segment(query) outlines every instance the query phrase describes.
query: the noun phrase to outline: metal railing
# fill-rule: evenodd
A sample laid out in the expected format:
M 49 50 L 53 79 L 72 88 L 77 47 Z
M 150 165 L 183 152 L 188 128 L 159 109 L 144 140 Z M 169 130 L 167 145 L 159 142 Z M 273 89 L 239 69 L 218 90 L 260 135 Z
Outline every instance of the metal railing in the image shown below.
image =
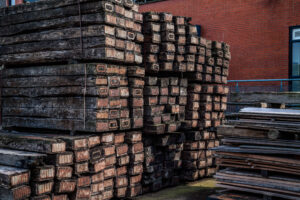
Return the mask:
M 241 108 L 255 106 L 253 103 L 245 102 L 232 102 L 231 99 L 231 95 L 234 95 L 234 93 L 247 92 L 245 93 L 252 92 L 287 92 L 291 91 L 292 88 L 294 89 L 296 88 L 300 93 L 300 78 L 296 78 L 294 79 L 264 79 L 242 80 L 230 80 L 228 81 L 230 88 L 229 86 L 228 104 L 227 108 L 226 113 L 234 113 L 238 112 Z M 287 107 L 299 109 L 300 105 L 300 104 L 295 104 L 291 105 L 287 105 Z M 298 87 L 292 87 L 291 83 L 295 81 L 299 81 Z M 259 84 L 259 83 L 263 83 L 264 84 Z
M 259 86 L 250 86 L 252 85 L 242 86 L 243 87 L 259 87 L 257 88 L 261 89 L 261 87 L 270 87 L 268 88 L 274 87 L 278 88 L 279 85 L 279 90 L 281 92 L 288 90 L 289 90 L 289 83 L 290 83 L 294 81 L 300 81 L 300 78 L 296 78 L 294 79 L 261 79 L 243 80 L 228 80 L 228 83 L 234 83 L 235 91 L 236 92 L 240 92 L 240 88 L 241 88 L 240 84 L 243 83 L 263 82 L 280 82 L 280 84 L 278 85 L 274 85 L 268 86 L 269 85 Z M 284 85 L 284 83 L 288 83 L 287 85 Z

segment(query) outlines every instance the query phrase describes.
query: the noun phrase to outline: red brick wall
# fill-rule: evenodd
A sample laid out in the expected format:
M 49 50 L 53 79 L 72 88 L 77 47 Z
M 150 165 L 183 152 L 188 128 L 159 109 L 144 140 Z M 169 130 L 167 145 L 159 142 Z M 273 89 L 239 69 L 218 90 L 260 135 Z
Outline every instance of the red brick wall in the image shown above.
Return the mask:
M 146 4 L 141 7 L 140 11 L 161 11 L 170 12 L 176 15 L 188 16 L 193 18 L 192 23 L 202 25 L 202 36 L 209 39 L 228 42 L 231 46 L 232 57 L 229 80 L 250 79 L 261 79 L 288 78 L 289 46 L 289 26 L 300 25 L 300 0 L 167 0 L 161 2 Z

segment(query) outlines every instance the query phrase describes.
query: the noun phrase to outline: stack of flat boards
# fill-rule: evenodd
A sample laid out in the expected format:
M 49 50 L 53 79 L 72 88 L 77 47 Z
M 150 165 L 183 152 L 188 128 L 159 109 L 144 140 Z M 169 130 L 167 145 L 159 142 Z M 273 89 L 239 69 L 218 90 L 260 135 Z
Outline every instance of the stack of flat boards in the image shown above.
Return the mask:
M 299 122 L 300 111 L 296 110 L 292 110 L 257 108 L 245 108 L 240 111 L 238 115 L 239 119 L 228 123 L 232 124 L 218 127 L 218 134 L 223 137 L 222 142 L 222 146 L 215 148 L 217 159 L 217 165 L 223 169 L 218 172 L 216 176 L 219 186 L 231 190 L 254 193 L 270 198 L 296 199 L 300 199 L 300 142 L 297 137 L 300 133 Z

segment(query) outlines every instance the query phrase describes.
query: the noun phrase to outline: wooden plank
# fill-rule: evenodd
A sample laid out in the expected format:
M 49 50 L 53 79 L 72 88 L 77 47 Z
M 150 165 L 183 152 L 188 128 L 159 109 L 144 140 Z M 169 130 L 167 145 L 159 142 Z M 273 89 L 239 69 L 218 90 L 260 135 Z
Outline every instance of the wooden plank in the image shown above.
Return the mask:
M 226 182 L 233 183 L 239 183 L 245 185 L 253 186 L 255 187 L 259 186 L 263 187 L 260 189 L 265 190 L 276 191 L 282 193 L 291 194 L 295 194 L 295 196 L 299 196 L 299 192 L 297 195 L 297 193 L 300 189 L 298 180 L 294 178 L 293 179 L 283 180 L 276 179 L 276 177 L 271 178 L 264 178 L 259 175 L 256 173 L 245 172 L 241 171 L 240 173 L 234 173 L 234 171 L 228 170 L 221 170 L 223 171 L 217 173 L 216 178 L 219 180 L 225 180 Z
M 12 189 L 8 189 L 2 188 L 0 186 L 0 199 L 11 200 L 22 200 L 30 197 L 31 193 L 31 188 L 28 186 L 20 186 Z
M 227 137 L 223 139 L 222 140 L 223 143 L 236 144 L 250 144 L 254 145 L 271 146 L 285 147 L 287 146 L 289 147 L 300 148 L 300 141 L 294 140 L 279 140 L 281 139 L 274 140 L 260 139 L 250 138 L 251 135 L 249 135 L 249 138 L 233 138 Z
M 86 121 L 84 124 L 84 120 L 60 119 L 55 119 L 51 118 L 47 119 L 39 118 L 32 118 L 26 117 L 28 118 L 18 117 L 4 117 L 2 123 L 3 127 L 18 127 L 37 128 L 55 130 L 79 131 L 98 132 L 105 132 L 109 131 L 108 123 L 107 119 L 106 121 Z
M 41 134 L 27 133 L 21 132 L 23 133 L 15 132 L 9 132 L 1 131 L 0 134 L 0 147 L 2 148 L 6 148 L 24 151 L 28 151 L 42 153 L 50 154 L 55 153 L 60 153 L 65 151 L 66 149 L 66 144 L 62 140 L 50 138 L 43 137 L 43 135 Z
M 35 165 L 41 165 L 46 157 L 46 154 L 42 154 L 38 153 L 21 151 L 12 150 L 4 149 L 0 149 L 0 164 L 14 167 L 23 168 L 29 168 Z
M 271 194 L 269 193 L 272 192 L 274 196 L 281 197 L 289 199 L 300 199 L 296 195 L 295 197 L 295 193 L 291 194 L 285 194 L 279 193 L 279 192 L 275 190 L 275 191 L 268 189 L 262 190 L 261 187 L 252 186 L 240 184 L 235 183 L 231 183 L 220 181 L 217 182 L 219 183 L 218 185 L 226 188 L 227 185 L 232 186 L 236 186 L 235 189 L 242 191 L 250 189 L 252 189 L 252 191 L 263 193 L 269 192 L 267 193 Z M 241 189 L 238 189 L 239 188 Z
M 12 15 L 20 13 L 24 13 L 28 12 L 45 10 L 55 8 L 71 5 L 79 3 L 78 2 L 74 0 L 67 0 L 63 2 L 57 0 L 53 0 L 51 1 L 43 2 L 37 1 L 39 2 L 33 2 L 30 4 L 22 4 L 18 5 L 15 7 L 5 7 L 0 9 L 0 15 L 1 17 L 5 15 Z M 86 2 L 91 0 L 81 0 L 79 2 L 81 3 Z
M 286 199 L 294 200 L 296 198 L 293 196 L 285 195 L 272 192 L 266 191 L 262 191 L 258 189 L 253 189 L 241 187 L 230 185 L 225 184 L 227 183 L 222 183 L 218 184 L 217 182 L 217 186 L 220 187 L 222 187 L 231 190 L 238 191 L 247 192 L 255 194 L 260 194 L 273 197 L 285 198 Z M 242 196 L 243 200 L 245 198 L 249 198 L 249 197 L 248 193 L 247 196 Z M 255 200 L 257 200 L 257 197 L 254 197 Z M 233 196 L 236 196 L 234 193 Z M 240 198 L 239 196 L 237 200 Z M 252 200 L 251 197 L 250 200 Z
M 82 32 L 82 37 L 84 38 L 88 37 L 105 36 L 105 35 L 114 37 L 115 35 L 115 28 L 111 26 L 105 25 L 88 25 L 90 26 L 82 27 L 80 30 L 80 27 L 74 27 L 57 29 L 41 31 L 40 32 L 28 33 L 14 35 L 10 36 L 6 36 L 0 37 L 0 43 L 3 45 L 7 45 L 18 44 L 28 42 L 48 41 L 57 40 L 64 40 L 69 39 L 80 38 L 81 34 L 81 30 Z
M 98 116 L 98 112 L 94 110 L 88 109 L 78 109 L 50 108 L 43 108 L 42 110 L 39 108 L 18 108 L 5 107 L 2 111 L 2 117 L 8 117 L 12 116 L 21 117 L 27 118 L 25 117 L 44 118 L 48 118 L 65 119 L 90 120 L 103 119 Z
M 18 14 L 10 15 L 7 12 L 6 15 L 1 16 L 1 21 L 0 26 L 6 26 L 14 24 L 27 23 L 33 21 L 38 21 L 47 19 L 51 19 L 64 17 L 78 15 L 78 6 L 77 4 L 74 0 L 73 3 L 69 5 L 66 5 L 62 7 L 52 8 L 44 10 L 34 10 L 30 12 L 23 12 Z M 95 2 L 90 0 L 86 2 L 82 2 L 80 6 L 81 8 L 81 13 L 84 14 L 90 13 L 94 13 L 98 11 L 103 12 L 112 12 L 114 11 L 114 7 L 112 3 L 108 2 Z
M 7 98 L 3 98 L 3 104 L 2 102 L 3 107 L 27 108 L 40 108 L 44 107 L 51 108 L 65 108 L 74 109 L 83 108 L 84 102 L 84 98 L 80 97 L 39 97 L 35 98 L 27 97 L 11 97 Z M 101 101 L 105 101 L 105 97 L 104 99 L 99 99 L 95 97 L 86 97 L 85 99 L 86 105 L 86 109 L 95 109 L 100 108 L 98 109 L 102 108 L 96 104 L 98 104 L 97 102 L 101 100 Z
M 241 169 L 256 170 L 264 170 L 270 172 L 277 172 L 285 174 L 300 175 L 300 171 L 296 169 L 289 168 L 288 169 L 286 165 L 284 166 L 276 166 L 268 164 L 264 165 L 265 164 L 255 163 L 253 162 L 250 166 L 248 163 L 236 162 L 233 160 L 231 160 L 227 162 L 222 160 L 218 160 L 217 163 L 217 165 L 225 167 L 237 168 Z
M 70 86 L 85 86 L 108 85 L 108 80 L 106 79 L 111 79 L 116 78 L 116 80 L 120 81 L 120 77 L 115 77 L 93 76 L 86 76 L 88 77 L 80 76 L 42 76 L 38 77 L 27 77 L 13 78 L 3 79 L 3 87 L 6 88 L 17 88 L 38 87 L 49 87 Z
M 17 96 L 25 97 L 56 96 L 60 96 L 64 95 L 67 96 L 71 95 L 76 96 L 82 96 L 83 98 L 84 93 L 83 89 L 85 88 L 81 86 L 70 86 L 68 87 L 48 87 L 28 88 L 4 88 L 2 89 L 2 93 L 3 97 L 10 96 L 8 97 Z M 109 89 L 108 86 L 96 86 L 94 87 L 86 87 L 86 91 L 85 95 L 88 96 L 108 97 L 109 93 Z
M 221 146 L 213 149 L 217 151 L 228 152 L 243 153 L 260 154 L 279 154 L 283 155 L 287 154 L 294 155 L 300 155 L 300 151 L 297 149 L 291 149 L 293 148 L 287 149 L 278 149 L 280 148 L 274 149 L 265 149 L 267 148 L 261 149 L 249 148 L 245 147 L 243 148 L 237 147 Z
M 20 185 L 24 185 L 29 183 L 30 174 L 28 170 L 24 169 L 0 165 L 0 183 L 1 187 L 8 189 Z
M 220 136 L 231 137 L 247 137 L 251 136 L 253 138 L 267 138 L 267 132 L 263 130 L 258 130 L 247 128 L 239 128 L 232 125 L 222 125 L 217 127 L 217 131 Z
M 81 16 L 81 20 L 79 15 L 66 17 L 62 18 L 52 19 L 48 19 L 20 24 L 10 25 L 2 27 L 0 31 L 0 36 L 6 36 L 16 34 L 18 34 L 30 31 L 46 30 L 65 27 L 63 28 L 70 27 L 78 27 L 79 25 L 80 20 L 84 26 L 88 25 L 105 24 L 117 25 L 116 17 L 111 14 L 110 14 L 102 12 L 99 13 L 85 14 Z
M 3 72 L 2 74 L 3 78 L 23 77 L 56 76 L 71 76 L 94 75 L 116 75 L 120 74 L 121 76 L 120 72 L 121 66 L 114 65 L 110 65 L 103 63 L 90 63 L 88 64 L 76 64 L 56 65 L 52 65 L 30 66 L 25 67 L 27 68 L 21 67 L 16 67 L 6 68 Z
M 92 48 L 107 47 L 115 47 L 116 43 L 116 41 L 114 37 L 106 36 L 100 36 L 95 37 L 76 38 L 61 40 L 63 39 L 57 40 L 44 41 L 32 42 L 28 42 L 20 44 L 7 45 L 3 45 L 0 49 L 0 53 L 1 55 L 12 54 L 16 54 L 33 53 L 41 51 L 60 51 L 76 49 L 81 49 L 81 40 L 82 42 L 82 49 L 85 50 Z
M 69 50 L 53 51 L 43 51 L 31 53 L 10 54 L 8 55 L 0 55 L 0 63 L 7 65 L 35 64 L 40 63 L 38 64 L 47 63 L 53 63 L 66 62 L 72 60 L 108 60 L 117 62 L 124 61 L 124 52 L 116 50 L 112 48 L 102 47 L 103 48 L 85 49 L 82 53 L 80 49 Z
M 41 181 L 49 180 L 53 180 L 55 176 L 55 167 L 51 165 L 45 165 L 41 166 L 38 166 L 31 170 L 31 174 L 32 178 L 30 178 L 34 181 L 43 182 Z
M 297 159 L 281 157 L 274 155 L 269 156 L 263 155 L 250 154 L 242 153 L 236 153 L 222 152 L 218 152 L 218 157 L 221 156 L 235 158 L 241 159 L 258 160 L 266 162 L 271 162 L 285 164 L 291 166 L 299 166 L 300 164 L 300 163 Z
M 248 127 L 253 129 L 268 130 L 277 130 L 281 132 L 286 132 L 297 133 L 297 129 L 298 131 L 300 127 L 300 123 L 298 122 L 294 122 L 286 123 L 285 121 L 281 121 L 263 120 L 255 120 L 245 119 L 241 119 L 239 120 L 229 120 L 228 123 L 239 127 Z

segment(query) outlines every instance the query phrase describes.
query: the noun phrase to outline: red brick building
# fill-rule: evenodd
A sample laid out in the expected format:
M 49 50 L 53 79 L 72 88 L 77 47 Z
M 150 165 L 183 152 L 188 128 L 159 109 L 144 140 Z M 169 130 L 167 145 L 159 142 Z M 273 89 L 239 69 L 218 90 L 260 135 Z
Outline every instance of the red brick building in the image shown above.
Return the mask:
M 224 41 L 230 44 L 232 57 L 229 80 L 254 79 L 271 79 L 294 78 L 300 78 L 300 0 L 165 0 L 151 3 L 147 3 L 141 6 L 141 11 L 157 11 L 170 12 L 177 15 L 192 17 L 192 24 L 201 25 L 201 35 L 206 38 L 220 41 Z M 300 88 L 300 82 L 294 84 L 294 88 Z M 294 32 L 294 41 L 291 32 Z

